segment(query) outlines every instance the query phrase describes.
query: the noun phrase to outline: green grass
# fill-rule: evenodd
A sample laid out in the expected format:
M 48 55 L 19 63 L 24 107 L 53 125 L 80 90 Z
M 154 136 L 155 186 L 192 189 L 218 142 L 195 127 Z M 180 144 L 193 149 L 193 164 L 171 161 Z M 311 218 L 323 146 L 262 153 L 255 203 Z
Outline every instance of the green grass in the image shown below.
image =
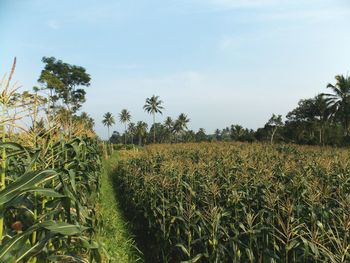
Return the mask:
M 107 251 L 110 257 L 110 262 L 142 262 L 141 254 L 136 247 L 134 239 L 131 233 L 127 222 L 123 215 L 115 195 L 110 178 L 114 171 L 118 162 L 118 156 L 115 152 L 109 159 L 103 161 L 103 169 L 101 187 L 101 192 L 99 204 L 99 212 L 101 216 L 101 227 L 99 233 L 99 239 L 104 243 L 104 247 Z

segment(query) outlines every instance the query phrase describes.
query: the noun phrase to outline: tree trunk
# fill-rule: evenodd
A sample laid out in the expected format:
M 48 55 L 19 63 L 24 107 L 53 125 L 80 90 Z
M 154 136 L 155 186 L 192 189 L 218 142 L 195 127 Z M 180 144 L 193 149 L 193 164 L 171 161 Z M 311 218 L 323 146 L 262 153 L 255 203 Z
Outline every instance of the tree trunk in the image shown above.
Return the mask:
M 270 141 L 272 145 L 273 143 L 273 141 L 275 133 L 277 130 L 277 128 L 273 129 L 273 131 L 271 137 L 271 141 Z
M 126 123 L 125 125 L 125 129 L 124 138 L 125 136 L 124 141 L 125 146 L 126 144 Z
M 320 128 L 319 131 L 319 144 L 322 145 L 322 128 Z
M 155 144 L 156 135 L 155 130 L 155 115 L 153 112 L 153 143 Z
M 322 136 L 323 140 L 322 141 L 322 145 L 325 146 L 325 124 L 323 124 L 322 127 Z

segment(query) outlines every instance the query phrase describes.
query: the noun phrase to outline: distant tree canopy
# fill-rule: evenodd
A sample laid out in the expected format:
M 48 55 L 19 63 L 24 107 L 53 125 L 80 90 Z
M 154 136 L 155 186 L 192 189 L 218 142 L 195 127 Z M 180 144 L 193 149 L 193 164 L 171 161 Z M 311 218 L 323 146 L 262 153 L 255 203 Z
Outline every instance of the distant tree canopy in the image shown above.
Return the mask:
M 43 57 L 42 62 L 45 64 L 44 68 L 41 72 L 38 82 L 44 85 L 44 89 L 49 90 L 51 99 L 53 103 L 54 103 L 60 100 L 65 104 L 67 108 L 74 113 L 81 108 L 82 105 L 85 101 L 85 97 L 86 91 L 81 87 L 86 87 L 90 85 L 91 76 L 87 73 L 85 68 L 79 66 L 71 65 L 55 58 L 56 57 Z
M 159 97 L 154 95 L 146 100 L 144 110 L 153 115 L 153 123 L 148 132 L 146 123 L 140 121 L 126 129 L 124 135 L 119 134 L 115 132 L 112 137 L 115 141 L 120 140 L 121 136 L 125 138 L 125 143 L 133 143 L 135 135 L 137 137 L 140 145 L 146 143 L 167 143 L 190 142 L 215 141 L 243 141 L 247 142 L 262 141 L 266 141 L 271 143 L 278 142 L 319 145 L 333 145 L 337 146 L 350 145 L 349 125 L 350 119 L 350 78 L 340 75 L 335 77 L 336 81 L 335 84 L 328 84 L 327 88 L 331 90 L 331 93 L 321 93 L 314 97 L 300 100 L 297 106 L 288 113 L 283 122 L 282 115 L 273 114 L 263 127 L 256 130 L 248 129 L 240 125 L 236 124 L 220 129 L 216 129 L 213 134 L 207 134 L 205 130 L 201 127 L 198 131 L 188 130 L 188 124 L 190 120 L 186 114 L 182 113 L 175 119 L 169 116 L 165 118 L 164 123 L 159 123 L 155 122 L 155 113 L 161 113 L 164 108 Z M 129 113 L 126 109 L 123 113 Z M 128 118 L 124 118 L 127 123 Z

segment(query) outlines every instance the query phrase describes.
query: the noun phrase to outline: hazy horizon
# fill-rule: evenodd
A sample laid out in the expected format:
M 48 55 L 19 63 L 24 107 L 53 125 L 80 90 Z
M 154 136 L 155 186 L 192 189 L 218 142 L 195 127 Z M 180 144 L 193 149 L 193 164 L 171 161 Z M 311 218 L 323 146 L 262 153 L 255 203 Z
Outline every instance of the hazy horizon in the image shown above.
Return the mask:
M 105 1 L 62 1 L 54 3 L 42 0 L 24 1 L 6 1 L 0 1 L 0 25 L 2 40 L 0 44 L 1 75 L 9 71 L 14 55 L 18 62 L 14 79 L 26 89 L 32 89 L 43 67 L 41 60 L 42 56 L 53 56 L 68 63 L 85 67 L 92 78 L 91 86 L 87 88 L 87 101 L 82 109 L 95 118 L 97 134 L 105 139 L 107 131 L 101 122 L 104 112 L 112 112 L 115 118 L 124 107 L 132 113 L 132 121 L 144 120 L 151 125 L 152 119 L 142 108 L 146 98 L 157 94 L 164 102 L 164 113 L 156 117 L 157 122 L 163 121 L 167 115 L 175 118 L 184 111 L 190 119 L 189 129 L 203 128 L 209 133 L 233 124 L 255 129 L 264 125 L 273 113 L 285 115 L 296 106 L 300 99 L 313 97 L 318 93 L 327 91 L 326 86 L 329 82 L 334 83 L 334 75 L 347 74 L 350 69 L 350 3 L 345 0 L 295 0 L 233 0 Z M 123 126 L 117 121 L 112 130 L 123 131 Z

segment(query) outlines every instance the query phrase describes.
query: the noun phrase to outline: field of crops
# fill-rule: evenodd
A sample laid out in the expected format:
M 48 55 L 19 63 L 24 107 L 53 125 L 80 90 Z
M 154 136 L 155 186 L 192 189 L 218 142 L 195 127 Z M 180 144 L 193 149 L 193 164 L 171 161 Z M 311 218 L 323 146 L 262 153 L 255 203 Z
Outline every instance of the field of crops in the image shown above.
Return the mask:
M 203 144 L 169 145 L 148 146 L 142 151 L 121 153 L 122 160 L 114 180 L 126 213 L 132 220 L 146 247 L 144 251 L 151 262 L 177 262 L 181 261 L 196 262 L 350 262 L 350 174 L 349 151 L 340 149 L 276 145 L 232 143 L 209 143 Z

